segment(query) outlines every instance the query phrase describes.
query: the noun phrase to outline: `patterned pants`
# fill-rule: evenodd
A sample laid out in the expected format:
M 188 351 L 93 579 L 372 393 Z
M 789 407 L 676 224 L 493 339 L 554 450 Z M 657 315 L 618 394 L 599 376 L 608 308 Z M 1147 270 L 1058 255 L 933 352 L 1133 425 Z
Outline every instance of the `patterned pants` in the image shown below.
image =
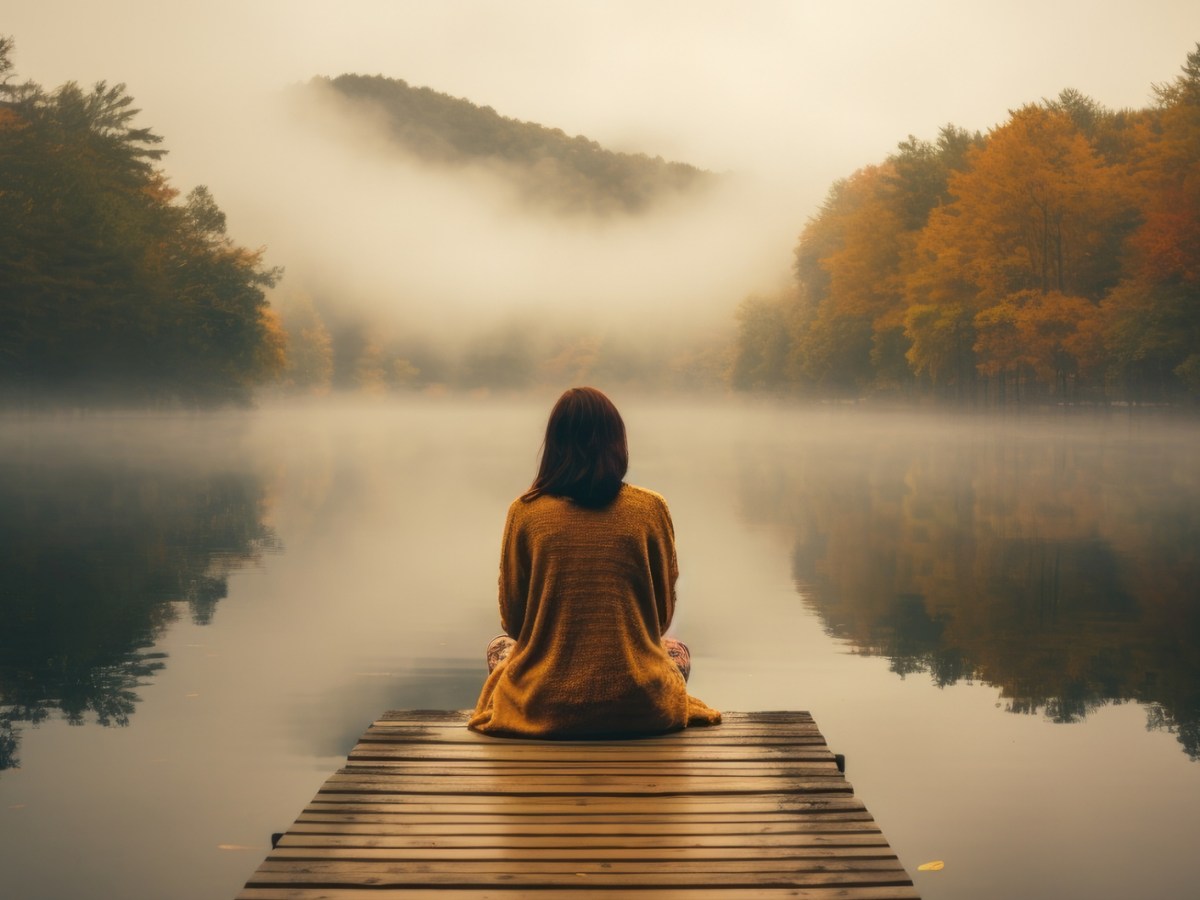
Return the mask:
M 673 638 L 663 638 L 663 644 L 664 648 L 683 676 L 686 682 L 690 675 L 690 652 L 686 644 Z M 489 643 L 486 654 L 487 660 L 488 672 L 491 673 L 499 663 L 509 655 L 516 642 L 513 638 L 506 635 L 499 635 Z

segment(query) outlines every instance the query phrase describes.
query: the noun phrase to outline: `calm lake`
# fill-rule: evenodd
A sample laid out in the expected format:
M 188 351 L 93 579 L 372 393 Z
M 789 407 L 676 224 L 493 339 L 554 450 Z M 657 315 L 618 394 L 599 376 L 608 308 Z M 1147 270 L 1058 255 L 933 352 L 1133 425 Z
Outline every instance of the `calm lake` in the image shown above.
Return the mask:
M 614 396 L 630 430 L 631 480 L 664 493 L 673 511 L 682 573 L 675 633 L 693 648 L 692 692 L 720 709 L 809 709 L 926 899 L 1193 897 L 1200 862 L 1200 424 L 1137 411 L 981 417 Z M 517 400 L 423 400 L 280 406 L 239 413 L 0 419 L 0 893 L 6 898 L 219 898 L 233 895 L 377 713 L 390 708 L 472 706 L 483 675 L 483 646 L 498 630 L 494 584 L 505 508 L 531 480 L 551 395 Z M 944 860 L 942 872 L 917 872 L 930 860 Z

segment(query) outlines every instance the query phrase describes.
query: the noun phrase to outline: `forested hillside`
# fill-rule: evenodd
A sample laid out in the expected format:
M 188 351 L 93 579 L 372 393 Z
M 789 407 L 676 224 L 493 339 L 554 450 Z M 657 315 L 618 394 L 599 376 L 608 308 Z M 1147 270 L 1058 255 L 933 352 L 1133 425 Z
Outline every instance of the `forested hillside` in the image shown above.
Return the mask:
M 732 381 L 736 387 L 857 396 L 881 392 L 1003 402 L 1026 399 L 1167 401 L 1200 394 L 1200 44 L 1174 81 L 1154 86 L 1155 106 L 1114 112 L 1073 90 L 1011 112 L 1007 121 L 980 135 L 947 125 L 934 142 L 908 137 L 891 156 L 836 183 L 800 235 L 795 257 L 796 290 L 786 296 L 745 300 L 738 313 L 739 331 Z
M 52 91 L 14 80 L 11 39 L 0 37 L 0 402 L 22 404 L 35 401 L 202 404 L 247 401 L 253 386 L 283 365 L 283 334 L 268 309 L 263 291 L 278 274 L 263 267 L 260 253 L 237 246 L 225 234 L 225 216 L 205 187 L 194 188 L 182 203 L 156 164 L 163 155 L 160 136 L 134 122 L 137 112 L 123 86 L 98 83 L 88 91 L 71 82 Z
M 713 180 L 716 176 L 686 164 L 643 155 L 613 152 L 582 136 L 571 137 L 558 129 L 504 117 L 492 109 L 422 87 L 413 87 L 401 79 L 347 74 L 332 79 L 316 78 L 305 87 L 305 92 L 324 92 L 349 109 L 360 105 L 384 114 L 388 133 L 397 146 L 424 161 L 449 166 L 484 163 L 514 183 L 526 201 L 561 212 L 603 214 L 615 212 L 636 213 L 669 196 L 695 189 Z
M 607 379 L 660 387 L 721 385 L 823 397 L 880 395 L 989 402 L 1175 402 L 1200 396 L 1200 44 L 1174 80 L 1154 87 L 1154 105 L 1114 112 L 1074 90 L 1017 109 L 984 135 L 947 124 L 932 141 L 908 136 L 888 158 L 839 180 L 798 236 L 790 291 L 743 301 L 731 332 L 645 347 L 620 335 L 513 319 L 464 331 L 456 348 L 350 311 L 335 287 L 296 284 L 279 296 L 282 322 L 263 294 L 280 274 L 227 236 L 224 213 L 204 186 L 181 197 L 161 169 L 161 137 L 142 125 L 124 86 L 65 84 L 53 90 L 15 79 L 9 38 L 0 38 L 0 404 L 61 398 L 69 402 L 207 403 L 247 402 L 257 386 L 281 376 L 285 390 L 518 389 L 550 381 Z M 608 151 L 596 143 L 395 79 L 344 74 L 299 85 L 293 95 L 376 117 L 396 152 L 446 171 L 484 168 L 512 187 L 513 195 L 537 211 L 627 218 L 715 183 L 718 177 L 683 163 Z M 295 107 L 313 117 L 320 104 Z M 430 301 L 405 297 L 415 310 Z

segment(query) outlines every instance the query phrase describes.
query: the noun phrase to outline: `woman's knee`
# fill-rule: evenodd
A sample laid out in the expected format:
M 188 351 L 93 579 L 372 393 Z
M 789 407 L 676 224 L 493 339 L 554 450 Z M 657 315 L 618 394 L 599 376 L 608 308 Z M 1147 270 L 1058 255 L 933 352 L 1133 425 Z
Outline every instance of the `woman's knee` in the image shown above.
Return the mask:
M 690 652 L 688 646 L 681 641 L 673 638 L 664 638 L 663 643 L 665 650 L 678 668 L 686 681 L 690 675 Z
M 492 672 L 500 662 L 507 658 L 515 644 L 515 639 L 503 634 L 496 637 L 488 644 L 486 655 L 488 673 Z

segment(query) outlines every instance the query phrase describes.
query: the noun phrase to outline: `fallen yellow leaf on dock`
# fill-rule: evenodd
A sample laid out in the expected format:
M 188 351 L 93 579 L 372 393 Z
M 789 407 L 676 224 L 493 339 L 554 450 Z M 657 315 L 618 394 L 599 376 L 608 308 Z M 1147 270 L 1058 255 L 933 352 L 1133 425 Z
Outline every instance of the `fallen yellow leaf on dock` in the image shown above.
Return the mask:
M 944 867 L 944 861 L 938 860 L 924 863 L 917 867 L 918 871 L 941 871 Z

